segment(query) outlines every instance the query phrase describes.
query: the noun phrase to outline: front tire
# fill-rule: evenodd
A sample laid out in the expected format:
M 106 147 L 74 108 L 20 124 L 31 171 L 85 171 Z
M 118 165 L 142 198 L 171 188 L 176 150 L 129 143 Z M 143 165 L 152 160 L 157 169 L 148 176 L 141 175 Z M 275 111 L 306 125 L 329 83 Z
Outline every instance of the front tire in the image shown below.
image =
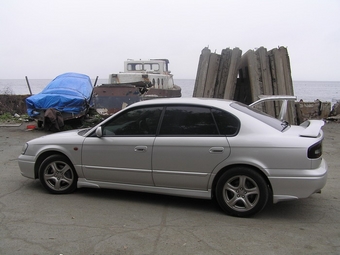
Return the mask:
M 76 173 L 71 162 L 70 162 L 68 158 L 62 155 L 53 155 L 46 158 L 42 163 L 39 169 L 39 177 L 40 181 L 46 190 L 47 190 L 51 193 L 58 194 L 72 193 L 76 188 L 78 178 Z
M 247 217 L 255 214 L 261 211 L 266 206 L 269 195 L 269 189 L 267 184 L 261 175 L 254 170 L 246 167 L 235 167 L 225 172 L 218 180 L 215 191 L 216 199 L 220 207 L 229 215 L 241 217 Z

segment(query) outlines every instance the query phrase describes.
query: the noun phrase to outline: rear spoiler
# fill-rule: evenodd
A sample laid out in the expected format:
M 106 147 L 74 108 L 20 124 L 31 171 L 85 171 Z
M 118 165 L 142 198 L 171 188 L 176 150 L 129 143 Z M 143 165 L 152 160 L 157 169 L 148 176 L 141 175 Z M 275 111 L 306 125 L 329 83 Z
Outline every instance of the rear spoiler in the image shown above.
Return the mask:
M 322 120 L 308 120 L 299 125 L 306 128 L 300 133 L 300 136 L 305 137 L 311 137 L 316 138 L 320 133 L 321 127 L 324 126 L 324 121 Z
M 283 101 L 281 106 L 280 113 L 278 117 L 278 119 L 283 120 L 287 112 L 287 107 L 288 101 L 294 101 L 298 98 L 296 96 L 286 95 L 259 95 L 259 100 L 258 100 L 254 102 L 249 105 L 250 107 L 254 107 L 257 104 L 268 101 Z

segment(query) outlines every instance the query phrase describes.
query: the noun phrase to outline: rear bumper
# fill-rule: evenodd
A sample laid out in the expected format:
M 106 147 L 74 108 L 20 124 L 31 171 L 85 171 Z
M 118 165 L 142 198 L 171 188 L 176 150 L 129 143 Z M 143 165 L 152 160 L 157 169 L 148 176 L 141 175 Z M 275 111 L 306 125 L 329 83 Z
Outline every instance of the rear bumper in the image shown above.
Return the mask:
M 272 176 L 268 178 L 272 186 L 273 192 L 273 204 L 282 201 L 293 200 L 302 198 L 306 198 L 319 191 L 325 186 L 327 179 L 327 175 L 328 167 L 326 162 L 323 158 L 320 165 L 318 169 L 306 170 L 295 170 L 293 171 L 299 175 L 291 175 L 291 170 L 287 172 L 287 176 L 284 175 L 285 171 L 284 170 L 280 171 L 281 176 Z

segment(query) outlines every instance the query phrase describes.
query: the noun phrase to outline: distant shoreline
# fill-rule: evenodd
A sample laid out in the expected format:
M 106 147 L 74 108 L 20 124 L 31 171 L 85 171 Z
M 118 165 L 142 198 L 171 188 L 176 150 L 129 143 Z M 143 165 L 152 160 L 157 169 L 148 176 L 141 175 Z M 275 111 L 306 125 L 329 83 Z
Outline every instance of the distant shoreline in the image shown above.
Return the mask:
M 293 81 L 294 95 L 298 96 L 297 97 L 297 101 L 303 100 L 305 102 L 313 102 L 318 99 L 323 102 L 330 102 L 333 104 L 340 100 L 340 81 L 331 82 L 323 81 L 297 81 Z M 31 95 L 25 79 L 0 79 L 0 94 L 5 95 L 9 94 L 12 95 Z M 195 79 L 178 79 L 174 78 L 174 83 L 182 88 L 182 97 L 192 97 L 195 84 Z M 41 92 L 47 85 L 51 80 L 47 79 L 29 79 L 30 86 L 33 94 L 37 94 Z M 97 85 L 107 82 L 107 79 L 98 79 Z M 94 79 L 92 79 L 92 83 L 94 83 Z

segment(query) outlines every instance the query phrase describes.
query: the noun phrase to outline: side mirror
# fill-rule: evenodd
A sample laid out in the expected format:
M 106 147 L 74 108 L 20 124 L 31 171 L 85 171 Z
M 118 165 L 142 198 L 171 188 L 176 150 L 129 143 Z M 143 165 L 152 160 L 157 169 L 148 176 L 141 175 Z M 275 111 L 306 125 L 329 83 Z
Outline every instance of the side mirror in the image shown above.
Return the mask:
M 95 131 L 97 137 L 100 138 L 101 138 L 103 134 L 102 131 L 102 127 L 100 126 L 96 129 L 96 133 Z

